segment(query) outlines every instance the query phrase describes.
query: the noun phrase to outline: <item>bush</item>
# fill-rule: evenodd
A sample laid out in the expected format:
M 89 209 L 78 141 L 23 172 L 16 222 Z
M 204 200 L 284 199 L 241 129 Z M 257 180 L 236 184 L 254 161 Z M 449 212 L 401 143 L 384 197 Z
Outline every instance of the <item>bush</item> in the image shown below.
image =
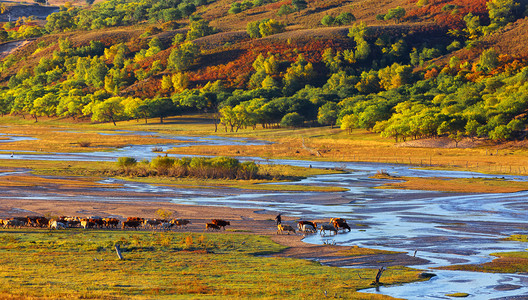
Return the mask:
M 303 117 L 296 112 L 292 112 L 287 114 L 281 119 L 280 124 L 283 127 L 299 127 L 303 125 L 304 121 Z
M 137 162 L 138 161 L 134 158 L 130 157 L 119 157 L 117 161 L 117 165 L 122 168 L 128 168 L 136 166 Z
M 325 15 L 321 20 L 321 24 L 325 26 L 330 26 L 334 25 L 334 21 L 335 21 L 334 17 L 333 17 L 330 15 Z
M 172 168 L 174 165 L 175 160 L 173 158 L 165 157 L 158 156 L 151 161 L 150 166 L 155 169 L 157 170 L 159 175 L 167 175 L 170 168 Z

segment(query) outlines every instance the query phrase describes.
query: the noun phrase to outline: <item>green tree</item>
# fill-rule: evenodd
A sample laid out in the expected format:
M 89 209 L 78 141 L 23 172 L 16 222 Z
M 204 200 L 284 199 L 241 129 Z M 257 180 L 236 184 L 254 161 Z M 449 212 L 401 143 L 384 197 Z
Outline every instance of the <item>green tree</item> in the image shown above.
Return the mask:
M 304 0 L 292 0 L 292 6 L 298 11 L 302 10 L 307 8 L 308 5 L 306 1 Z
M 160 118 L 160 123 L 163 123 L 164 118 L 173 115 L 178 112 L 178 108 L 170 98 L 163 98 L 158 97 L 146 100 L 146 104 L 148 105 L 149 115 L 151 117 L 156 117 Z
M 389 9 L 388 11 L 386 15 L 385 13 L 384 20 L 391 20 L 393 19 L 397 21 L 395 22 L 400 22 L 400 20 L 404 17 L 406 13 L 405 9 L 400 6 L 397 7 L 392 9 Z
M 334 23 L 338 25 L 347 25 L 357 20 L 356 19 L 356 18 L 352 13 L 348 12 L 343 12 L 335 18 L 335 22 Z
M 92 108 L 92 121 L 101 122 L 106 122 L 111 121 L 116 127 L 116 121 L 120 120 L 124 115 L 124 108 L 121 102 L 124 99 L 120 97 L 111 97 L 102 102 L 95 104 Z
M 477 70 L 480 71 L 487 73 L 491 72 L 491 71 L 497 67 L 499 63 L 498 56 L 499 56 L 497 52 L 492 48 L 483 51 L 480 57 L 479 61 L 477 65 Z
M 300 127 L 302 126 L 304 122 L 304 118 L 299 114 L 297 112 L 294 112 L 286 114 L 281 120 L 279 124 L 283 127 L 294 127 L 292 128 Z
M 276 34 L 284 31 L 286 26 L 286 25 L 279 22 L 273 19 L 269 19 L 271 20 L 264 21 L 259 24 L 259 30 L 260 36 L 264 37 Z
M 342 117 L 341 122 L 340 128 L 343 130 L 348 130 L 346 131 L 350 134 L 352 131 L 352 129 L 356 128 L 358 122 L 358 118 L 353 114 L 349 114 Z
M 338 116 L 338 108 L 336 103 L 332 102 L 327 102 L 319 108 L 317 118 L 318 123 L 324 125 L 330 125 L 332 129 L 337 120 Z
M 325 26 L 330 26 L 334 25 L 335 19 L 335 18 L 330 15 L 325 15 L 321 20 L 321 24 Z
M 198 19 L 200 20 L 193 21 L 190 23 L 189 28 L 186 39 L 190 41 L 194 40 L 198 38 L 213 34 L 215 31 L 215 29 L 209 26 L 209 22 L 208 21 L 203 19 Z
M 515 20 L 515 10 L 521 5 L 513 0 L 492 0 L 486 3 L 491 24 L 489 25 L 492 27 L 502 27 Z
M 197 45 L 192 42 L 185 42 L 172 50 L 169 57 L 168 62 L 168 68 L 180 72 L 188 69 L 195 61 L 199 54 L 199 50 Z

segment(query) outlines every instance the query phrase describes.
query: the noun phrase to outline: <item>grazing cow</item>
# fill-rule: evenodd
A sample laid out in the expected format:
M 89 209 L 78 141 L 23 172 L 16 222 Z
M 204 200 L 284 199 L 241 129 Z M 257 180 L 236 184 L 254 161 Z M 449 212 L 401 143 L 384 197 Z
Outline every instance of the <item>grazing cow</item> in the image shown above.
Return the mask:
M 129 221 L 124 221 L 122 224 L 122 229 L 131 228 L 137 229 L 137 228 L 141 226 L 142 222 L 143 221 L 137 220 L 127 220 Z
M 182 228 L 183 227 L 187 228 L 187 225 L 192 223 L 190 222 L 192 221 L 185 219 L 175 219 L 170 221 L 170 223 L 174 225 L 178 228 Z
M 334 232 L 334 234 L 337 234 L 337 230 L 333 225 L 325 224 L 321 224 L 320 227 L 320 233 L 321 235 L 325 235 L 327 230 L 328 231 Z
M 220 226 L 217 225 L 212 223 L 206 223 L 206 230 L 220 230 Z
M 336 230 L 343 229 L 343 230 L 347 228 L 350 233 L 351 229 L 349 225 L 347 223 L 345 219 L 339 218 L 332 218 L 330 222 L 336 229 Z
M 104 218 L 103 220 L 106 228 L 117 228 L 117 225 L 118 227 L 120 221 L 116 218 Z
M 14 219 L 4 220 L 4 223 L 3 221 L 4 228 L 15 227 L 19 227 L 19 228 L 25 225 L 26 224 L 22 221 L 17 219 L 12 218 Z
M 161 230 L 166 231 L 170 230 L 174 225 L 173 223 L 167 222 L 162 222 L 161 225 Z
M 307 232 L 316 233 L 316 231 L 317 231 L 315 227 L 309 224 L 303 224 L 299 227 L 301 227 L 300 230 L 301 231 L 306 233 Z
M 306 225 L 311 225 L 312 227 L 317 228 L 317 223 L 312 221 L 298 221 L 298 229 L 301 230 L 302 226 L 303 225 L 308 224 Z
M 218 226 L 223 228 L 225 231 L 225 226 L 231 225 L 230 224 L 230 222 L 228 221 L 223 220 L 219 219 L 213 219 L 212 222 L 212 224 L 214 224 Z
M 145 219 L 143 223 L 143 226 L 146 228 L 150 228 L 155 229 L 159 227 L 162 223 L 162 221 L 158 219 Z
M 52 229 L 64 229 L 68 228 L 67 224 L 56 220 L 51 220 L 49 223 L 49 228 Z
M 92 219 L 82 219 L 80 225 L 81 223 L 81 227 L 85 229 L 91 228 L 95 228 L 97 226 L 96 222 Z
M 127 220 L 125 221 L 138 221 L 143 222 L 144 220 L 144 218 L 138 217 L 127 217 Z
M 295 229 L 292 226 L 284 224 L 279 224 L 277 225 L 278 231 L 277 229 L 277 234 L 282 234 L 283 232 L 287 232 L 289 236 L 290 232 L 296 233 Z
M 37 222 L 37 219 L 42 217 L 38 216 L 28 216 L 26 217 L 27 219 L 27 224 L 30 226 L 34 227 L 39 226 Z

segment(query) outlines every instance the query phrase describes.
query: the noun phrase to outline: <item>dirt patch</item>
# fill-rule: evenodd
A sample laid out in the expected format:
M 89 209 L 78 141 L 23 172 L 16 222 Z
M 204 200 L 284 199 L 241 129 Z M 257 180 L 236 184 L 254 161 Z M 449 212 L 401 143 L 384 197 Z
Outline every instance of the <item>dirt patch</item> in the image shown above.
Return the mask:
M 26 45 L 31 42 L 28 40 L 20 40 L 22 41 L 5 42 L 7 43 L 0 44 L 0 59 L 2 59 L 15 51 L 20 48 Z

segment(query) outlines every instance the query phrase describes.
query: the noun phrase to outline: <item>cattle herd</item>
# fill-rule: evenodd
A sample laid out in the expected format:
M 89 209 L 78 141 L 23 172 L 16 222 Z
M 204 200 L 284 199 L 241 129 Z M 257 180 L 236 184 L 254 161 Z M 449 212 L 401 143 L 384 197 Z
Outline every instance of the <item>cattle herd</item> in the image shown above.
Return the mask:
M 120 228 L 124 230 L 129 229 L 140 230 L 138 229 L 168 230 L 186 228 L 192 221 L 185 219 L 152 219 L 137 217 L 130 217 L 122 221 L 116 218 L 91 217 L 87 218 L 61 216 L 61 217 L 49 219 L 42 216 L 27 216 L 25 217 L 15 217 L 7 219 L 0 219 L 0 226 L 7 228 L 36 227 L 54 229 L 79 228 L 90 229 L 116 229 Z M 320 224 L 318 228 L 316 221 L 297 221 L 297 227 L 300 232 L 307 233 L 315 233 L 319 230 L 321 235 L 325 235 L 327 232 L 331 234 L 337 234 L 339 230 L 346 230 L 351 231 L 350 227 L 344 219 L 340 218 L 332 218 L 329 224 Z M 220 219 L 213 219 L 210 223 L 206 223 L 205 230 L 213 231 L 222 229 L 225 230 L 225 227 L 230 225 L 230 222 Z M 293 226 L 285 224 L 277 224 L 277 234 L 296 232 Z
M 298 221 L 297 226 L 299 231 L 305 233 L 316 233 L 318 229 L 321 235 L 326 235 L 326 232 L 337 234 L 339 230 L 343 230 L 347 229 L 350 233 L 351 229 L 347 223 L 345 219 L 339 218 L 332 218 L 328 224 L 321 224 L 318 228 L 316 222 L 312 221 Z M 276 225 L 278 229 L 276 234 L 281 234 L 286 232 L 289 236 L 290 232 L 296 233 L 295 229 L 291 225 L 281 224 Z
M 185 219 L 173 219 L 169 220 L 163 219 L 150 219 L 138 217 L 128 217 L 126 220 L 122 221 L 116 218 L 88 217 L 90 218 L 70 217 L 63 216 L 56 218 L 50 219 L 40 216 L 27 216 L 25 217 L 16 217 L 0 220 L 0 225 L 4 228 L 8 228 L 35 227 L 55 229 L 78 228 L 82 228 L 87 229 L 94 228 L 103 229 L 101 228 L 114 229 L 121 227 L 121 229 L 143 229 L 141 228 L 151 229 L 170 230 L 174 228 L 180 228 L 185 227 L 192 222 Z

